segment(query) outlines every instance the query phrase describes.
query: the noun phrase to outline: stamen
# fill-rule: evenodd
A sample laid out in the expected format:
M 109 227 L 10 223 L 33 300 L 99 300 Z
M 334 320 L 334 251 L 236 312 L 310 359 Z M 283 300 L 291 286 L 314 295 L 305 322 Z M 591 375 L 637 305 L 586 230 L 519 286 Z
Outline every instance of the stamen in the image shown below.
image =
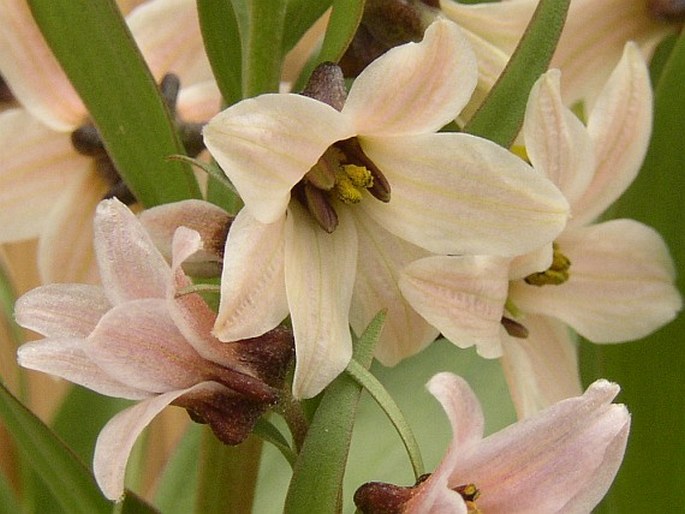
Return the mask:
M 327 193 L 315 187 L 311 184 L 305 183 L 303 188 L 306 207 L 319 225 L 328 233 L 332 233 L 338 225 L 338 217 L 336 212 L 331 205 Z
M 503 316 L 501 319 L 501 323 L 504 328 L 508 334 L 512 337 L 523 339 L 527 338 L 529 334 L 528 330 L 525 326 L 518 322 L 510 318 Z
M 534 273 L 524 278 L 525 282 L 531 285 L 539 286 L 548 285 L 559 285 L 565 283 L 569 278 L 569 270 L 572 262 L 560 251 L 557 243 L 553 243 L 553 261 L 550 267 L 543 272 Z
M 362 198 L 362 193 L 363 189 L 373 186 L 373 178 L 370 172 L 366 168 L 350 164 L 342 166 L 336 173 L 335 184 L 335 191 L 338 198 L 344 203 L 349 205 L 359 203 Z
M 453 490 L 460 494 L 464 500 L 468 510 L 468 514 L 481 514 L 481 512 L 478 508 L 475 502 L 480 495 L 480 490 L 472 483 L 467 484 L 455 487 Z
M 370 173 L 373 179 L 373 185 L 368 190 L 377 199 L 385 203 L 389 202 L 391 193 L 390 185 L 382 172 L 364 153 L 357 139 L 352 138 L 335 143 L 344 153 L 347 157 L 349 162 L 366 168 Z

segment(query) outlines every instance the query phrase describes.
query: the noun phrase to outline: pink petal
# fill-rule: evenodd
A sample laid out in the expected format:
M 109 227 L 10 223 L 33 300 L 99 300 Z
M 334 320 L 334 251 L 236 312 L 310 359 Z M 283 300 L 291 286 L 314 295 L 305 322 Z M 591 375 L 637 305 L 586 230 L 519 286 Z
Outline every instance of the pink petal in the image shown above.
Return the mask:
M 234 341 L 259 336 L 277 326 L 288 315 L 288 307 L 285 289 L 284 266 L 284 217 L 271 224 L 262 224 L 252 217 L 248 211 L 243 208 L 233 222 L 226 242 L 223 271 L 221 281 L 221 295 L 218 313 L 214 329 L 214 335 L 223 341 Z
M 392 235 L 367 217 L 358 215 L 358 210 L 350 209 L 353 214 L 358 234 L 358 257 L 357 272 L 350 314 L 350 324 L 357 334 L 361 334 L 378 312 L 385 308 L 387 312 L 381 335 L 376 347 L 375 357 L 386 366 L 393 366 L 403 359 L 418 352 L 438 336 L 438 331 L 426 322 L 409 304 L 403 297 L 398 285 L 401 269 L 412 261 L 428 255 L 425 251 Z
M 560 319 L 570 325 L 583 336 L 595 342 L 618 342 L 641 338 L 672 320 L 682 307 L 682 300 L 674 285 L 674 267 L 663 239 L 652 229 L 634 220 L 613 220 L 600 224 L 567 231 L 558 241 L 560 249 L 571 261 L 569 281 L 561 285 L 531 286 L 521 281 L 512 284 L 510 293 L 515 304 L 524 311 L 542 314 Z
M 97 208 L 94 225 L 95 239 L 94 243 L 102 282 L 109 299 L 115 304 L 135 299 L 148 298 L 165 298 L 167 287 L 171 279 L 169 267 L 136 217 L 126 206 L 116 199 L 101 201 Z
M 352 355 L 352 343 L 349 325 L 349 313 L 357 261 L 357 235 L 353 220 L 343 208 L 338 211 L 339 225 L 331 235 L 323 231 L 302 207 L 294 202 L 289 209 L 285 229 L 285 282 L 296 347 L 296 365 L 293 383 L 293 395 L 297 398 L 310 398 L 317 394 L 345 369 Z
M 104 314 L 112 307 L 100 287 L 82 284 L 49 284 L 32 290 L 25 294 L 17 300 L 15 307 L 15 317 L 18 324 L 48 337 L 85 337 L 89 335 Z
M 509 267 L 509 277 L 510 281 L 524 278 L 533 273 L 545 271 L 551 266 L 553 257 L 553 247 L 551 243 L 524 255 L 520 255 L 510 260 Z
M 358 134 L 364 135 L 384 135 L 417 134 L 434 132 L 454 119 L 466 104 L 476 86 L 477 70 L 475 57 L 468 43 L 457 26 L 450 21 L 439 19 L 427 28 L 422 43 L 410 43 L 391 49 L 367 67 L 354 82 L 342 112 L 353 120 Z
M 183 121 L 189 122 L 206 123 L 209 119 L 217 114 L 220 110 L 222 98 L 220 93 L 214 80 L 204 82 L 183 88 L 179 92 L 177 108 L 178 113 Z

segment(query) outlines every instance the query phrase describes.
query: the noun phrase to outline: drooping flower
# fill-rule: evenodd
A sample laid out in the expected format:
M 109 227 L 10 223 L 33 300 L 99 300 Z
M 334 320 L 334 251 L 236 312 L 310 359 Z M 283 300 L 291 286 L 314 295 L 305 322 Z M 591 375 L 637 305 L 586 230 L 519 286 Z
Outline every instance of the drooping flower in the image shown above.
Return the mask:
M 412 263 L 406 269 L 399 286 L 414 308 L 458 346 L 476 345 L 479 353 L 487 358 L 501 357 L 518 412 L 522 417 L 563 398 L 577 394 L 580 390 L 575 343 L 565 324 L 595 343 L 614 343 L 641 338 L 672 320 L 683 304 L 674 284 L 674 267 L 663 239 L 652 229 L 634 220 L 622 219 L 590 224 L 626 190 L 637 174 L 646 153 L 651 127 L 652 100 L 648 71 L 638 48 L 630 42 L 590 114 L 587 127 L 563 104 L 560 93 L 560 72 L 554 69 L 543 76 L 531 91 L 524 124 L 525 147 L 534 167 L 559 187 L 571 204 L 571 220 L 554 244 L 514 259 L 487 256 L 431 257 Z
M 97 279 L 92 252 L 92 215 L 98 202 L 105 196 L 121 194 L 121 182 L 99 139 L 97 132 L 88 119 L 87 111 L 42 37 L 31 15 L 27 2 L 1 1 L 0 6 L 0 70 L 21 106 L 0 113 L 0 140 L 6 150 L 0 165 L 0 243 L 39 238 L 38 261 L 43 282 L 85 281 L 93 282 Z M 203 48 L 195 3 L 191 0 L 151 0 L 135 8 L 127 17 L 127 23 L 158 82 L 169 72 L 179 76 L 183 87 L 179 93 L 177 108 L 179 118 L 186 122 L 204 122 L 218 111 L 220 100 Z
M 510 256 L 552 240 L 565 223 L 567 205 L 556 189 L 521 161 L 491 142 L 464 134 L 434 132 L 456 117 L 476 85 L 476 59 L 457 26 L 443 19 L 430 26 L 420 44 L 411 43 L 391 50 L 360 73 L 346 98 L 342 88 L 332 89 L 327 103 L 297 94 L 269 94 L 242 101 L 213 118 L 204 130 L 206 145 L 246 202 L 229 232 L 224 263 L 221 300 L 215 334 L 224 341 L 255 336 L 275 326 L 290 312 L 296 339 L 297 364 L 293 391 L 298 398 L 315 395 L 347 365 L 352 352 L 348 321 L 351 299 L 355 295 L 352 325 L 358 331 L 382 308 L 389 308 L 389 324 L 402 338 L 398 350 L 387 339 L 378 345 L 388 364 L 421 348 L 429 330 L 413 312 L 419 330 L 406 321 L 410 309 L 402 299 L 396 286 L 397 266 L 405 262 L 395 251 L 454 253 L 490 252 Z M 366 277 L 376 277 L 360 295 L 359 269 Z
M 590 513 L 606 493 L 622 461 L 630 427 L 630 416 L 625 406 L 611 403 L 619 391 L 618 385 L 602 380 L 595 381 L 583 395 L 559 402 L 536 415 L 483 438 L 484 419 L 478 400 L 464 379 L 448 373 L 439 373 L 430 380 L 427 387 L 441 404 L 452 426 L 453 437 L 445 455 L 433 474 L 422 479 L 416 486 L 407 488 L 380 483 L 364 484 L 355 495 L 355 502 L 363 514 L 456 514 L 479 513 L 497 514 L 560 513 Z
M 99 203 L 94 223 L 96 253 L 103 286 L 79 284 L 50 284 L 32 290 L 16 302 L 16 317 L 19 324 L 44 335 L 44 339 L 21 346 L 18 353 L 19 365 L 61 377 L 106 395 L 140 401 L 111 419 L 97 438 L 93 467 L 98 483 L 107 497 L 115 501 L 123 494 L 126 461 L 137 437 L 156 415 L 169 404 L 181 406 L 197 421 L 209 424 L 216 435 L 226 444 L 237 444 L 249 434 L 256 419 L 277 400 L 286 367 L 292 356 L 292 335 L 280 327 L 256 339 L 227 344 L 219 341 L 210 334 L 216 315 L 197 293 L 177 295 L 177 291 L 192 284 L 180 266 L 186 259 L 204 247 L 198 233 L 184 227 L 178 228 L 173 239 L 172 266 L 168 265 L 134 215 L 117 199 Z

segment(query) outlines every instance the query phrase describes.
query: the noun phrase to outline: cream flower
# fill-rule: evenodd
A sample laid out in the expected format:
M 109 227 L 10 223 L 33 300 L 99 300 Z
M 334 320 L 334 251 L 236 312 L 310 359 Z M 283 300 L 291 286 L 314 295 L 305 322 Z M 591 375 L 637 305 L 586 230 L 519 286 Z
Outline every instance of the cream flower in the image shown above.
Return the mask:
M 560 399 L 576 394 L 580 391 L 574 342 L 564 323 L 592 342 L 612 343 L 641 338 L 672 320 L 683 304 L 674 284 L 674 268 L 665 243 L 654 230 L 633 220 L 616 220 L 595 224 L 589 224 L 620 196 L 635 178 L 647 149 L 651 127 L 651 90 L 647 68 L 637 46 L 629 42 L 620 61 L 595 104 L 586 128 L 563 104 L 559 90 L 560 72 L 554 69 L 543 76 L 531 91 L 524 124 L 525 147 L 535 168 L 558 185 L 571 204 L 572 219 L 553 245 L 514 259 L 487 256 L 431 257 L 412 263 L 405 271 L 399 285 L 412 306 L 454 343 L 464 348 L 475 344 L 480 355 L 491 358 L 501 356 L 518 413 L 524 417 Z
M 533 417 L 517 423 L 483 439 L 484 418 L 478 400 L 464 380 L 448 373 L 439 373 L 430 380 L 427 387 L 441 404 L 452 425 L 453 438 L 445 456 L 434 473 L 412 488 L 402 488 L 388 484 L 372 483 L 362 486 L 355 495 L 355 501 L 364 514 L 395 512 L 407 514 L 465 514 L 469 513 L 510 514 L 546 513 L 584 514 L 591 512 L 607 491 L 622 461 L 630 427 L 630 416 L 625 406 L 611 403 L 619 391 L 618 385 L 602 380 L 595 381 L 582 396 L 561 401 Z M 374 510 L 382 498 L 396 502 L 396 510 Z
M 0 70 L 22 107 L 0 113 L 0 139 L 5 150 L 0 166 L 0 243 L 39 238 L 38 262 L 43 281 L 94 281 L 96 277 L 91 245 L 92 237 L 91 220 L 96 204 L 111 190 L 113 177 L 105 175 L 94 159 L 77 151 L 71 138 L 72 132 L 88 122 L 86 109 L 44 41 L 30 14 L 27 3 L 22 1 L 2 0 L 0 6 Z M 178 115 L 186 122 L 205 121 L 217 112 L 221 97 L 210 81 L 211 72 L 203 50 L 195 4 L 192 0 L 151 0 L 136 8 L 127 16 L 127 22 L 157 81 L 169 70 L 179 75 L 184 88 L 179 95 Z
M 297 365 L 294 381 L 294 395 L 305 398 L 319 393 L 347 364 L 352 352 L 348 321 L 359 256 L 378 255 L 361 263 L 368 275 L 381 277 L 375 284 L 391 288 L 382 292 L 369 284 L 363 295 L 378 294 L 377 299 L 362 299 L 351 323 L 358 331 L 380 308 L 392 308 L 390 326 L 400 327 L 409 309 L 400 298 L 396 285 L 396 267 L 404 258 L 383 259 L 405 245 L 415 247 L 412 252 L 517 254 L 553 239 L 565 223 L 567 205 L 554 187 L 521 161 L 493 143 L 465 134 L 433 133 L 454 118 L 467 101 L 476 84 L 476 60 L 456 25 L 442 19 L 429 27 L 422 42 L 394 48 L 369 66 L 355 81 L 341 110 L 309 97 L 293 94 L 272 94 L 244 100 L 213 118 L 205 129 L 205 144 L 238 190 L 245 203 L 229 231 L 224 264 L 221 301 L 215 334 L 225 341 L 255 336 L 275 326 L 290 312 L 296 339 Z M 407 349 L 388 349 L 385 341 L 379 350 L 389 363 L 407 355 Z M 426 343 L 427 328 L 421 323 L 421 341 L 415 329 L 404 330 L 414 338 L 414 351 Z
M 194 419 L 207 423 L 221 440 L 228 444 L 237 444 L 249 434 L 256 419 L 277 399 L 285 371 L 292 354 L 292 337 L 285 330 L 277 329 L 259 338 L 226 345 L 209 334 L 216 316 L 197 293 L 176 297 L 176 292 L 192 283 L 180 268 L 183 261 L 203 248 L 199 233 L 183 227 L 177 230 L 173 241 L 172 266 L 168 265 L 134 215 L 116 199 L 100 202 L 95 217 L 95 247 L 103 287 L 81 284 L 51 284 L 32 290 L 17 301 L 16 316 L 18 323 L 44 335 L 45 339 L 20 346 L 18 353 L 19 365 L 61 377 L 109 396 L 138 400 L 137 404 L 116 415 L 103 429 L 97 440 L 93 468 L 98 483 L 107 497 L 115 501 L 123 494 L 125 466 L 133 444 L 141 432 L 159 412 L 171 403 L 186 408 Z

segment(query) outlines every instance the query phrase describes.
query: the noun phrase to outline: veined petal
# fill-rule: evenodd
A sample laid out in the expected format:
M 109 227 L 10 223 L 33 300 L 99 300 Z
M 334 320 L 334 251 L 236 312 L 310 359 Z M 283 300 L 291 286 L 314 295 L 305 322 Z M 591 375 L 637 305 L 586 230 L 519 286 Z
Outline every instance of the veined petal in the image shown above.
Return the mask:
M 113 304 L 121 303 L 129 300 L 145 298 L 165 298 L 167 286 L 171 279 L 169 266 L 154 245 L 149 236 L 135 216 L 126 206 L 116 199 L 102 201 L 97 207 L 94 224 L 95 239 L 94 244 L 103 285 L 108 297 Z
M 364 69 L 352 86 L 342 112 L 352 120 L 359 135 L 382 135 L 417 134 L 434 132 L 455 118 L 468 101 L 476 85 L 478 75 L 475 56 L 466 39 L 456 25 L 448 20 L 440 19 L 429 26 L 421 43 L 410 43 L 391 49 Z
M 641 166 L 648 147 L 652 124 L 652 91 L 647 67 L 638 47 L 632 43 L 627 43 L 622 58 L 606 84 L 591 113 L 588 122 L 588 131 L 594 143 L 597 163 L 594 178 L 582 197 L 572 204 L 573 208 L 572 224 L 576 226 L 584 224 L 595 218 L 607 208 L 625 191 L 635 178 Z
M 0 73 L 4 78 L 17 99 L 34 116 L 57 131 L 71 131 L 82 122 L 86 114 L 85 108 L 43 38 L 30 12 L 28 3 L 23 1 L 3 0 L 0 5 Z
M 624 405 L 611 404 L 619 389 L 617 385 L 599 379 L 581 396 L 562 401 L 532 417 L 510 426 L 486 438 L 471 452 L 461 458 L 453 469 L 450 486 L 473 482 L 483 492 L 476 503 L 483 512 L 500 512 L 510 514 L 521 514 L 533 512 L 557 513 L 568 512 L 588 512 L 589 510 L 568 511 L 564 507 L 583 494 L 584 487 L 593 490 L 589 496 L 598 500 L 598 491 L 606 492 L 622 460 L 631 419 Z
M 406 265 L 413 261 L 428 255 L 426 251 L 394 236 L 381 227 L 368 217 L 358 215 L 357 209 L 350 209 L 356 225 L 358 236 L 358 252 L 357 271 L 350 313 L 350 324 L 359 336 L 381 309 L 387 309 L 385 321 L 375 352 L 375 357 L 384 365 L 391 366 L 423 349 L 438 335 L 438 331 L 424 320 L 409 304 L 402 295 L 398 285 L 400 270 Z
M 344 207 L 338 210 L 339 225 L 332 234 L 325 233 L 298 204 L 293 202 L 288 211 L 285 229 L 285 278 L 287 295 L 295 338 L 296 356 L 296 367 L 293 382 L 293 393 L 296 398 L 309 398 L 315 396 L 345 369 L 352 355 L 352 343 L 349 325 L 349 313 L 357 261 L 357 236 L 354 222 Z
M 585 192 L 594 175 L 595 169 L 595 160 L 594 147 L 587 130 L 577 117 L 562 103 L 560 88 L 560 70 L 550 70 L 541 77 L 532 88 L 527 106 L 523 130 L 525 139 L 526 151 L 534 168 L 548 178 L 559 188 L 571 205 Z
M 613 220 L 600 224 L 566 231 L 558 241 L 560 249 L 571 261 L 569 280 L 562 285 L 531 286 L 521 281 L 512 284 L 510 293 L 514 302 L 524 311 L 548 315 L 564 321 L 585 337 L 594 342 L 618 342 L 642 338 L 673 319 L 682 306 L 682 300 L 674 284 L 674 266 L 662 237 L 652 229 L 634 220 Z
M 93 245 L 93 215 L 98 204 L 109 189 L 108 183 L 99 176 L 91 163 L 91 168 L 87 173 L 76 175 L 69 185 L 61 190 L 59 196 L 52 201 L 53 206 L 39 239 L 38 252 L 38 267 L 43 282 L 77 282 L 94 283 L 98 282 L 98 272 Z
M 577 344 L 572 339 L 568 329 L 562 322 L 542 316 L 528 315 L 520 321 L 528 330 L 528 337 L 523 339 L 504 335 L 502 344 L 503 348 L 502 366 L 519 419 L 528 417 L 561 400 L 580 395 L 582 391 L 578 369 Z
M 164 74 L 171 72 L 179 75 L 182 85 L 189 85 L 212 79 L 211 68 L 205 54 L 198 19 L 195 0 L 153 0 L 144 3 L 132 11 L 127 17 L 126 21 L 155 78 L 159 82 Z
M 359 138 L 364 151 L 386 176 L 392 189 L 392 198 L 389 204 L 367 199 L 359 206 L 385 228 L 400 237 L 437 254 L 486 254 L 513 256 L 538 248 L 552 240 L 565 227 L 568 204 L 556 187 L 517 157 L 492 142 L 466 134 L 441 133 L 390 138 Z
M 288 314 L 284 272 L 284 234 L 285 216 L 270 224 L 259 223 L 247 210 L 243 209 L 237 215 L 231 226 L 225 248 L 224 262 L 221 283 L 221 295 L 217 318 L 214 327 L 214 335 L 223 341 L 234 341 L 259 336 L 278 325 Z
M 314 165 L 332 143 L 355 135 L 347 118 L 331 107 L 314 99 L 294 94 L 267 94 L 254 98 L 246 99 L 216 115 L 204 128 L 204 139 L 207 147 L 237 189 L 251 214 L 262 223 L 273 223 L 283 216 L 290 198 L 290 190 Z
M 85 337 L 89 335 L 100 319 L 111 307 L 101 287 L 83 284 L 48 284 L 32 290 L 20 297 L 15 304 L 15 317 L 18 324 L 25 328 L 30 329 L 47 337 Z
M 508 263 L 506 259 L 493 257 L 479 256 L 448 257 L 433 256 L 415 261 L 403 269 L 399 282 L 400 289 L 413 308 L 457 346 L 464 348 L 476 345 L 479 355 L 488 358 L 500 357 L 502 349 L 500 340 L 502 329 L 501 323 L 508 289 Z
M 87 356 L 85 349 L 88 344 L 87 340 L 80 338 L 65 338 L 46 339 L 21 345 L 17 353 L 18 363 L 22 367 L 43 372 L 60 377 L 104 395 L 120 398 L 133 399 L 140 399 L 148 397 L 151 393 L 124 384 L 109 375 L 98 366 Z
M 8 242 L 37 237 L 42 229 L 54 204 L 56 195 L 69 185 L 81 175 L 90 173 L 92 160 L 75 152 L 68 133 L 57 132 L 38 121 L 26 109 L 10 109 L 0 114 L 0 140 L 4 142 L 5 150 L 0 165 L 0 242 Z M 18 5 L 22 2 L 11 2 Z

